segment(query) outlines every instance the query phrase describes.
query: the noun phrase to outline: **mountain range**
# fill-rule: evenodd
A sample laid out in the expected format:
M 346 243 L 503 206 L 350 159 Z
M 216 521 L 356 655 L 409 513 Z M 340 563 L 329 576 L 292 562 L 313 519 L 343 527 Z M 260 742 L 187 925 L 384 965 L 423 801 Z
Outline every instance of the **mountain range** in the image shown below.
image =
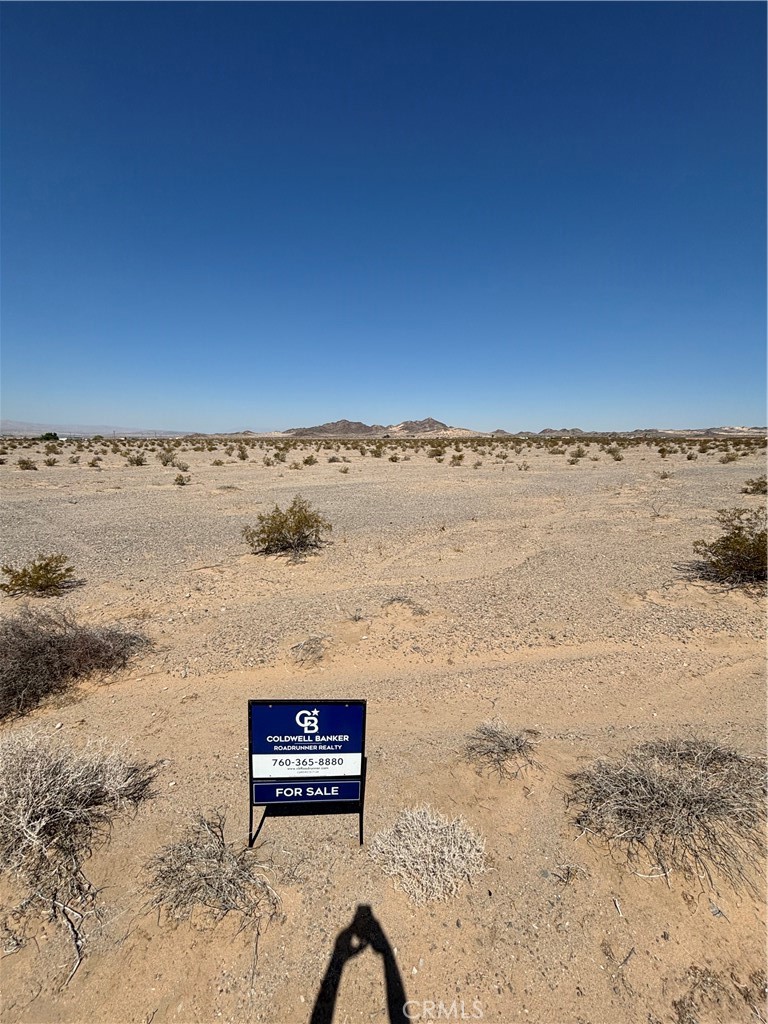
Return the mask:
M 489 433 L 450 425 L 430 417 L 419 420 L 408 420 L 388 426 L 344 419 L 313 426 L 291 428 L 281 431 L 256 432 L 249 430 L 206 434 L 202 432 L 122 428 L 109 425 L 81 425 L 27 422 L 4 419 L 0 420 L 0 435 L 34 437 L 53 430 L 61 436 L 87 437 L 97 435 L 112 437 L 240 436 L 244 435 L 278 437 L 284 436 L 303 437 L 381 437 L 402 438 L 423 436 L 444 437 L 467 437 Z M 594 436 L 620 436 L 715 437 L 742 436 L 766 433 L 766 426 L 722 426 L 716 427 L 681 429 L 643 428 L 627 431 L 586 431 L 577 427 L 555 429 L 547 427 L 538 432 L 521 430 L 513 434 L 501 428 L 492 431 L 490 436 L 575 436 L 587 434 Z

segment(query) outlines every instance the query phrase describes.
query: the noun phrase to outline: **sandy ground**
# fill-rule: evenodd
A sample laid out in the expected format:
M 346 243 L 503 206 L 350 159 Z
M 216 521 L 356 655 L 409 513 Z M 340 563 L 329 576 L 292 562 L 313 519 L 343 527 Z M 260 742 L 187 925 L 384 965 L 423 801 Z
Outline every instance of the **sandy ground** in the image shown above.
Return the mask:
M 139 625 L 155 647 L 114 676 L 81 684 L 68 698 L 3 728 L 35 726 L 82 744 L 92 737 L 124 742 L 135 756 L 163 761 L 156 799 L 114 826 L 111 842 L 88 863 L 89 876 L 102 887 L 103 924 L 90 935 L 87 958 L 66 988 L 72 949 L 66 932 L 46 921 L 33 922 L 27 945 L 2 960 L 2 1020 L 25 1022 L 307 1022 L 338 935 L 361 904 L 370 904 L 393 949 L 413 1020 L 478 1018 L 490 1022 L 688 1024 L 766 1019 L 759 974 L 765 961 L 764 900 L 723 883 L 713 891 L 683 878 L 642 878 L 574 828 L 567 776 L 592 760 L 655 737 L 703 736 L 751 753 L 765 750 L 764 602 L 761 598 L 685 580 L 693 539 L 717 537 L 715 510 L 764 500 L 739 494 L 745 479 L 764 471 L 762 452 L 723 466 L 714 452 L 691 462 L 641 447 L 616 463 L 595 448 L 577 466 L 538 450 L 454 468 L 419 455 L 397 463 L 352 454 L 347 475 L 326 458 L 300 471 L 235 459 L 214 468 L 211 453 L 184 452 L 193 482 L 174 487 L 175 468 L 129 467 L 110 453 L 100 469 L 62 464 L 33 473 L 2 465 L 4 560 L 25 560 L 44 550 L 68 553 L 85 585 L 54 601 L 89 622 Z M 202 919 L 174 927 L 146 910 L 143 865 L 153 852 L 179 835 L 190 809 L 227 807 L 229 839 L 245 842 L 248 822 L 247 709 L 248 698 L 367 698 L 369 775 L 366 836 L 391 824 L 401 808 L 425 804 L 465 820 L 487 838 L 488 872 L 451 902 L 414 906 L 357 844 L 355 817 L 270 818 L 254 856 L 269 860 L 283 915 L 262 933 L 258 946 L 229 919 L 211 929 Z M 333 522 L 332 543 L 301 564 L 251 554 L 240 535 L 244 524 L 299 492 Z M 466 731 L 494 715 L 539 734 L 538 767 L 509 782 L 482 777 L 462 757 Z M 387 1021 L 382 959 L 370 947 L 345 965 L 334 1021 Z M 298 664 L 291 648 L 312 636 L 323 637 L 324 656 L 314 664 Z M 3 596 L 2 612 L 11 614 L 19 601 Z M 563 883 L 563 865 L 574 865 L 573 882 Z

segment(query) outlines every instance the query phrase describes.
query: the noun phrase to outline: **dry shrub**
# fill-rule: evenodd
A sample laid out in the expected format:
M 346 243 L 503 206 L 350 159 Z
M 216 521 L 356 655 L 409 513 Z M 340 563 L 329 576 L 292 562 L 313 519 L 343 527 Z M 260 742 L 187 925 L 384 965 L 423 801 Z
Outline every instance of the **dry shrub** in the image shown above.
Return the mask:
M 464 882 L 471 882 L 476 875 L 485 871 L 485 840 L 467 825 L 462 818 L 449 819 L 427 806 L 417 808 L 403 809 L 390 829 L 378 833 L 371 842 L 370 855 L 386 874 L 394 877 L 397 885 L 417 904 L 432 900 L 443 900 L 455 896 Z
M 536 734 L 528 729 L 515 734 L 502 719 L 494 719 L 482 723 L 466 737 L 465 757 L 480 770 L 499 775 L 499 779 L 508 779 L 517 777 L 524 768 L 532 766 L 541 767 L 533 756 L 535 744 L 532 738 Z
M 246 848 L 238 850 L 225 840 L 225 814 L 218 809 L 207 815 L 200 811 L 194 813 L 180 840 L 163 848 L 151 858 L 145 869 L 152 874 L 147 886 L 152 895 L 151 907 L 164 908 L 172 920 L 187 920 L 197 909 L 208 913 L 218 922 L 231 912 L 241 915 L 241 927 L 258 926 L 264 917 L 272 918 L 279 909 L 280 899 L 264 873 L 265 866 L 254 859 L 254 852 Z
M 294 645 L 290 649 L 291 656 L 296 664 L 305 667 L 310 667 L 318 663 L 325 655 L 327 641 L 331 639 L 328 634 L 310 636 L 305 640 Z
M 766 508 L 751 510 L 743 508 L 721 509 L 718 513 L 718 521 L 724 532 L 721 537 L 712 542 L 696 541 L 693 546 L 694 552 L 703 558 L 696 568 L 702 576 L 727 584 L 739 585 L 765 582 L 767 573 L 767 549 L 768 533 L 766 529 Z
M 418 617 L 426 616 L 428 613 L 426 609 L 410 597 L 401 595 L 396 595 L 386 600 L 383 605 L 384 608 L 395 606 L 406 608 L 410 611 L 413 616 Z
M 1 572 L 8 578 L 6 582 L 0 583 L 0 590 L 14 596 L 23 594 L 45 596 L 55 596 L 74 584 L 72 577 L 75 569 L 69 564 L 69 558 L 62 554 L 41 555 L 19 568 L 9 564 L 2 565 Z
M 0 623 L 0 650 L 2 654 L 0 665 L 0 719 L 25 714 L 48 696 L 64 691 L 77 679 L 97 670 L 109 671 L 125 666 L 130 656 L 149 643 L 143 635 L 118 626 L 82 626 L 64 612 L 51 613 L 25 608 Z
M 272 512 L 258 515 L 256 527 L 246 526 L 243 530 L 243 536 L 255 554 L 290 553 L 296 556 L 311 549 L 319 548 L 324 541 L 323 534 L 332 530 L 332 525 L 326 520 L 304 499 L 297 494 L 288 508 L 282 511 L 277 505 Z
M 631 865 L 646 855 L 651 869 L 668 874 L 675 869 L 713 884 L 713 876 L 719 874 L 736 886 L 742 883 L 752 886 L 750 874 L 763 848 L 765 817 L 766 774 L 763 761 L 697 738 L 647 742 L 631 749 L 617 760 L 599 760 L 587 769 L 570 777 L 573 783 L 572 800 L 583 806 L 574 821 L 585 831 L 596 835 L 622 850 Z
M 756 478 L 748 479 L 742 489 L 742 493 L 754 495 L 764 495 L 768 494 L 768 477 L 764 474 Z
M 83 923 L 87 916 L 99 913 L 95 905 L 97 891 L 85 875 L 83 865 L 95 849 L 108 841 L 114 817 L 136 809 L 140 803 L 151 797 L 156 765 L 128 760 L 122 750 L 95 743 L 79 751 L 34 729 L 14 732 L 0 739 L 0 869 L 9 875 L 23 900 L 13 913 L 17 921 L 37 904 L 68 928 L 77 954 L 70 979 L 81 962 L 85 940 Z M 21 946 L 23 939 L 16 935 L 16 943 Z

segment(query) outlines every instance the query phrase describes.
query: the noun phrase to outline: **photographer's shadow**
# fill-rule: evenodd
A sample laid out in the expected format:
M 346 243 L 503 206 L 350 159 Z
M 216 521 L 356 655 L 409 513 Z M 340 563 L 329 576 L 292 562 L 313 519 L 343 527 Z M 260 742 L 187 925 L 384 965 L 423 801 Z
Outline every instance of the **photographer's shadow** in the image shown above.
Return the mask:
M 361 904 L 357 908 L 355 915 L 350 925 L 339 933 L 310 1018 L 310 1024 L 332 1024 L 337 995 L 345 963 L 369 947 L 381 956 L 383 961 L 388 1015 L 390 1024 L 408 1024 L 408 1017 L 405 1011 L 406 997 L 402 980 L 392 948 L 382 928 L 373 914 L 370 906 Z

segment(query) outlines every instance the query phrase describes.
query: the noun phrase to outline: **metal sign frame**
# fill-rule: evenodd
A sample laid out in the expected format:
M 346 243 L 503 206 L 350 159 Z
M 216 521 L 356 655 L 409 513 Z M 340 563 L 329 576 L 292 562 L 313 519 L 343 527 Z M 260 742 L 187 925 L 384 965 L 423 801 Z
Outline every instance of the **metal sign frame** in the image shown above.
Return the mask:
M 306 701 L 294 699 L 250 699 L 248 703 L 248 767 L 249 789 L 249 847 L 253 846 L 268 816 L 276 817 L 304 815 L 357 813 L 359 817 L 359 843 L 364 844 L 364 808 L 367 768 L 367 760 L 365 752 L 367 716 L 367 700 L 339 699 Z M 344 775 L 336 779 L 319 776 L 302 778 L 294 776 L 261 778 L 254 775 L 253 755 L 254 751 L 253 720 L 252 708 L 257 707 L 277 707 L 303 704 L 307 707 L 340 706 L 362 708 L 362 722 L 360 775 Z M 288 801 L 270 800 L 256 800 L 256 787 L 286 785 L 296 787 L 316 787 L 328 785 L 340 786 L 345 783 L 359 784 L 359 798 L 333 797 L 315 797 L 311 800 L 292 799 Z M 263 815 L 254 833 L 254 807 L 263 807 Z

